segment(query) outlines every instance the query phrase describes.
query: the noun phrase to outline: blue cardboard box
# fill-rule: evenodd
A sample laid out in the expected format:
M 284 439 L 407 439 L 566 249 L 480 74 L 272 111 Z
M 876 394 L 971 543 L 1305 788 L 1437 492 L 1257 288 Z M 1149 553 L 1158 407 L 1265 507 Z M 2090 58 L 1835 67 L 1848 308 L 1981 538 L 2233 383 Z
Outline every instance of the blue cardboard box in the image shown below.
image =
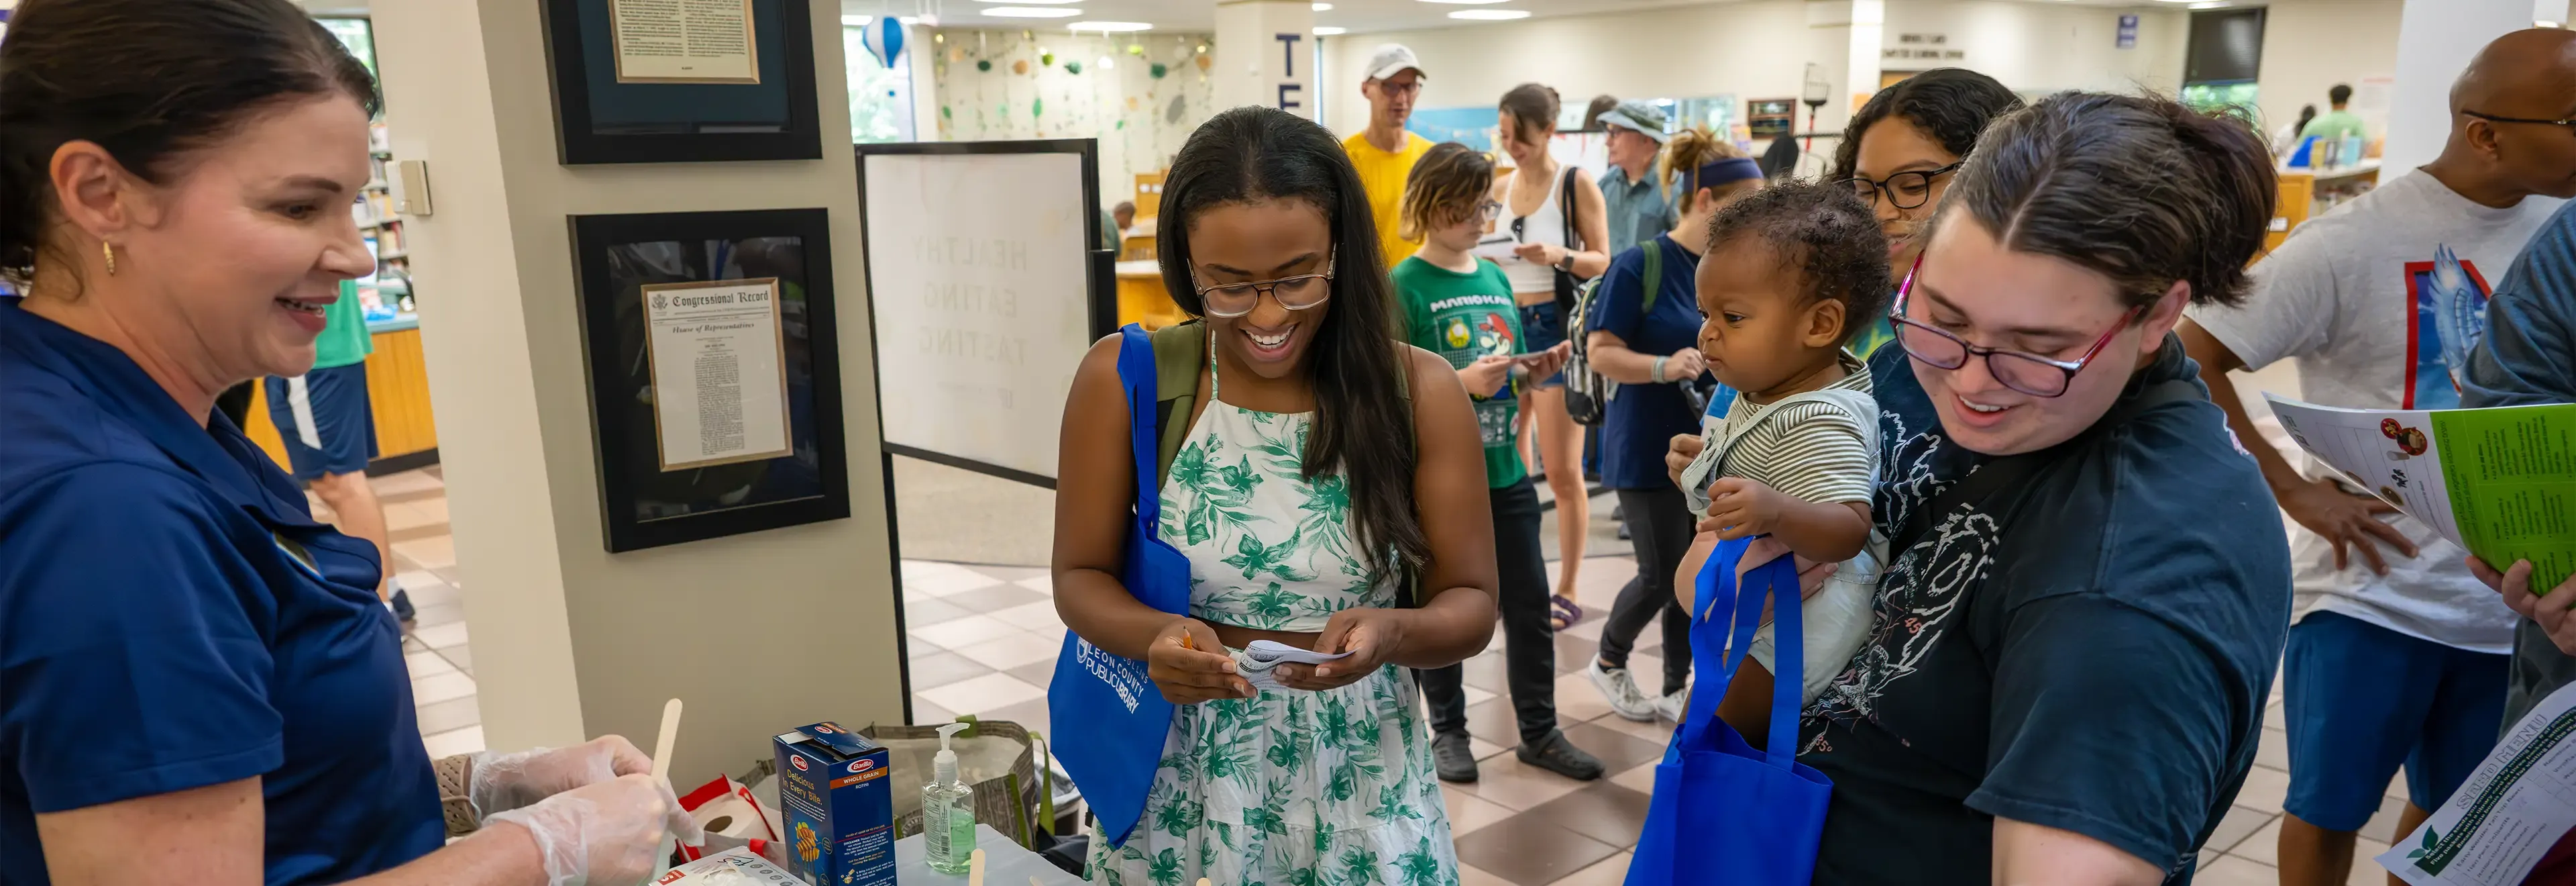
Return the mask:
M 894 886 L 896 878 L 889 751 L 833 723 L 825 721 L 774 737 L 781 798 L 792 871 L 813 886 Z

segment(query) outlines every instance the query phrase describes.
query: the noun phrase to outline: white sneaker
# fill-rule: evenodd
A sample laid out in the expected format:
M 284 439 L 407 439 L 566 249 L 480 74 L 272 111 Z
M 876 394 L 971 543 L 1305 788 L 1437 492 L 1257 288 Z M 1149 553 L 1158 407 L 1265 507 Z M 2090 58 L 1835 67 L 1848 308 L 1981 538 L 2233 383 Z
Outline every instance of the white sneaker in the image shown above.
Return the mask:
M 1690 691 L 1686 687 L 1683 691 L 1662 697 L 1654 702 L 1655 711 L 1663 719 L 1677 724 L 1682 721 Z
M 1585 676 L 1602 694 L 1616 715 L 1634 722 L 1654 722 L 1656 715 L 1657 703 L 1640 689 L 1627 668 L 1605 669 L 1596 657 L 1587 665 Z

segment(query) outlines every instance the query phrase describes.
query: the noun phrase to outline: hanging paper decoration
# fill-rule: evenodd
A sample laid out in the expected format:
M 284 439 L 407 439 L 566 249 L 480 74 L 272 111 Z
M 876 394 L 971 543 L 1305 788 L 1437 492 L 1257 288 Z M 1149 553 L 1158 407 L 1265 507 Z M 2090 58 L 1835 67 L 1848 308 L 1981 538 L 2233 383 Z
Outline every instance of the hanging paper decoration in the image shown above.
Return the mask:
M 1033 117 L 1043 116 L 1043 98 L 1034 98 L 1031 103 L 1031 113 Z
M 1205 54 L 1200 54 L 1195 58 L 1195 62 L 1200 71 L 1204 73 L 1212 69 L 1212 57 Z
M 1167 75 L 1168 69 L 1166 65 L 1160 62 L 1154 62 L 1149 67 L 1149 75 L 1154 79 L 1162 79 Z
M 1027 60 L 1014 60 L 1012 67 L 1013 73 L 1024 75 L 1028 73 L 1029 69 Z
M 890 69 L 903 50 L 906 39 L 905 29 L 899 18 L 891 14 L 878 17 L 861 30 L 863 46 L 882 66 Z
M 940 109 L 943 120 L 949 119 L 953 118 L 952 108 L 948 106 L 943 105 Z
M 1144 53 L 1144 48 L 1141 44 L 1131 43 L 1126 48 L 1127 54 L 1131 55 L 1142 56 Z
M 1083 66 L 1081 62 L 1077 61 L 1067 61 L 1064 66 L 1069 73 L 1078 75 L 1082 72 Z
M 990 60 L 980 59 L 976 62 L 976 66 L 979 72 L 989 72 L 992 67 Z
M 952 62 L 962 62 L 966 56 L 963 47 L 950 47 L 948 58 Z
M 1185 112 L 1184 96 L 1176 96 L 1169 104 L 1164 114 L 1166 122 L 1176 124 L 1181 121 Z
M 1041 66 L 1053 66 L 1055 62 L 1055 55 L 1042 47 L 1040 50 L 1040 60 Z

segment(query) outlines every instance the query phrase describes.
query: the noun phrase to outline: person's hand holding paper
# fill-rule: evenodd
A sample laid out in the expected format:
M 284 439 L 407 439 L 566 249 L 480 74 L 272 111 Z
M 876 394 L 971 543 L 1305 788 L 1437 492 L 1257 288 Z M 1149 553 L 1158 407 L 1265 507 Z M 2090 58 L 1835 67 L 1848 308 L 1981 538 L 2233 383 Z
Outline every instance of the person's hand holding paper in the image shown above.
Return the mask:
M 2544 594 L 2534 592 L 2531 581 L 2533 566 L 2527 561 L 2518 561 L 2501 573 L 2479 558 L 2472 556 L 2467 560 L 2471 571 L 2481 582 L 2501 593 L 2508 608 L 2539 625 L 2561 651 L 2576 656 L 2576 575 Z

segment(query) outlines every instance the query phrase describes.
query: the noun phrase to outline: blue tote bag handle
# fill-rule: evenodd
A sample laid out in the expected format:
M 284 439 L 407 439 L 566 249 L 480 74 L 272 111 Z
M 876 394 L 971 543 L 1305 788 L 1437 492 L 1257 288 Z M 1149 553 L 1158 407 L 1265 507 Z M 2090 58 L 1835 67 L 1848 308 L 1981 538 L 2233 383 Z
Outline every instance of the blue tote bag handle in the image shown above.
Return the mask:
M 1821 773 L 1795 761 L 1803 669 L 1802 603 L 1793 559 L 1785 556 L 1752 570 L 1739 588 L 1734 569 L 1752 539 L 1722 542 L 1697 577 L 1697 603 L 1690 636 L 1695 661 L 1720 663 L 1717 674 L 1703 672 L 1692 689 L 1688 712 L 1664 763 L 1658 766 L 1649 814 L 1626 881 L 1629 886 L 1802 886 L 1810 882 L 1832 784 Z M 1746 658 L 1765 600 L 1773 601 L 1777 664 L 1767 746 L 1757 752 L 1716 715 L 1717 706 Z M 1716 618 L 1720 604 L 1731 604 L 1732 620 Z
M 1161 759 L 1175 709 L 1150 682 L 1145 663 L 1100 650 L 1068 629 L 1048 694 L 1051 721 L 1083 724 L 1082 728 L 1057 731 L 1052 748 L 1098 818 L 1098 833 L 1113 846 L 1121 846 L 1136 828 Z M 1159 517 L 1156 367 L 1149 333 L 1132 323 L 1123 329 L 1118 369 L 1131 417 L 1131 445 L 1136 483 L 1134 518 L 1124 545 L 1120 581 L 1144 605 L 1174 615 L 1188 614 L 1189 564 L 1184 554 L 1158 538 Z

